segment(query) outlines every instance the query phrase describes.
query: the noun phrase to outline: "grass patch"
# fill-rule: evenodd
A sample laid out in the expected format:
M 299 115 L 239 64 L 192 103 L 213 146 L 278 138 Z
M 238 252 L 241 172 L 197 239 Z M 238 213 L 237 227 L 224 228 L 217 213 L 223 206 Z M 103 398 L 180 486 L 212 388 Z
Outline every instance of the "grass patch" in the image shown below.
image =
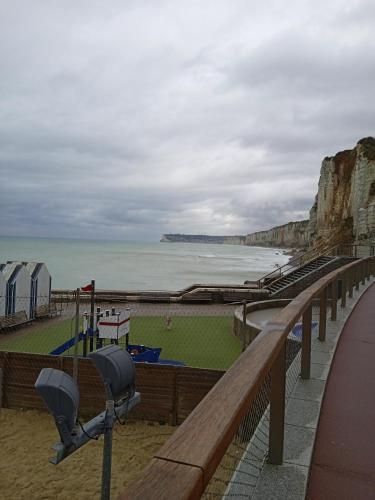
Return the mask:
M 162 348 L 161 358 L 180 360 L 189 366 L 216 369 L 226 369 L 230 367 L 241 352 L 241 346 L 239 341 L 232 333 L 233 318 L 226 316 L 173 316 L 170 330 L 166 330 L 163 317 L 156 317 L 145 316 L 131 318 L 130 343 Z M 0 350 L 47 354 L 74 335 L 74 319 L 68 319 L 52 325 L 41 325 L 39 329 L 34 329 L 14 338 L 10 338 L 0 343 Z M 82 342 L 80 342 L 78 351 L 82 354 Z M 72 356 L 73 348 L 65 353 Z
M 241 346 L 239 341 L 232 333 L 233 318 L 226 316 L 177 316 L 172 318 L 172 326 L 170 331 L 165 329 L 163 318 L 157 317 L 139 317 L 131 320 L 131 343 L 138 343 L 154 347 L 162 347 L 161 358 L 181 360 L 188 366 L 217 369 L 226 369 L 230 367 L 241 352 Z
M 0 349 L 4 351 L 9 351 L 30 353 L 47 354 L 49 353 L 59 345 L 66 341 L 74 335 L 74 322 L 75 318 L 71 318 L 57 323 L 56 322 L 51 325 L 48 325 L 48 321 L 40 324 L 40 328 L 36 329 L 35 322 L 28 331 L 27 327 L 22 335 L 18 335 L 12 338 L 12 334 L 9 334 L 9 338 L 0 343 Z

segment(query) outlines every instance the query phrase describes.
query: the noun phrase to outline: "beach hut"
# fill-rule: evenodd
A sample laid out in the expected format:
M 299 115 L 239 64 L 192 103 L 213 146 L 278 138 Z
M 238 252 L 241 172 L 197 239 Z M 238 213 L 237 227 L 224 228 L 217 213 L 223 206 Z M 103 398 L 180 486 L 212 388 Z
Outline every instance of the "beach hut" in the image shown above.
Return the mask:
M 37 308 L 43 305 L 47 305 L 50 303 L 51 293 L 51 276 L 45 263 L 29 262 L 25 264 L 31 276 L 30 310 L 30 317 L 34 319 Z
M 0 264 L 0 317 L 5 316 L 5 306 L 6 286 L 6 281 L 4 276 L 2 272 L 2 270 L 5 266 L 5 264 Z
M 35 318 L 35 314 L 38 307 L 43 305 L 47 305 L 50 303 L 51 291 L 51 277 L 47 267 L 44 263 L 38 262 L 30 262 L 8 261 L 8 264 L 15 264 L 24 265 L 29 273 L 31 278 L 29 293 L 28 294 L 30 298 L 29 313 L 29 318 Z
M 21 311 L 25 311 L 27 318 L 30 319 L 30 300 L 31 276 L 28 270 L 24 264 L 15 262 L 7 262 L 3 268 L 2 273 L 5 280 L 6 289 L 5 300 L 5 315 L 9 315 Z

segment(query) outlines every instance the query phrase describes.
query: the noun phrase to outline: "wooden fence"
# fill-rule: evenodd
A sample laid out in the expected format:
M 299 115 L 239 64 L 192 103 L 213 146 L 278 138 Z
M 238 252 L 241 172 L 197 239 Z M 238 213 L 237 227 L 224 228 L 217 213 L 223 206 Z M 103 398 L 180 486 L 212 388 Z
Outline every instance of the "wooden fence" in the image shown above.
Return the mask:
M 180 424 L 191 412 L 222 376 L 224 372 L 220 371 L 168 365 L 146 364 L 141 363 L 136 365 L 136 379 L 137 389 L 141 394 L 141 403 L 132 413 L 134 417 L 168 423 L 172 425 Z M 50 367 L 62 370 L 72 375 L 73 369 L 72 358 L 68 357 L 10 352 L 0 352 L 0 368 L 3 374 L 2 393 L 2 406 L 10 408 L 44 409 L 43 402 L 33 387 L 41 368 Z M 90 359 L 80 359 L 78 378 L 80 394 L 80 413 L 84 415 L 96 414 L 105 408 L 104 386 L 97 372 Z

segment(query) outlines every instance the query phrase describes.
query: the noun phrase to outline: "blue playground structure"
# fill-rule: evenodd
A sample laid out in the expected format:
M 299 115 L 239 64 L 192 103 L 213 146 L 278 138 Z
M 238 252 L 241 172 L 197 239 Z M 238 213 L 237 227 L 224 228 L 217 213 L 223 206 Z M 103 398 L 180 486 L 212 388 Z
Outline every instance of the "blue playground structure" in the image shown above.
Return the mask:
M 300 341 L 302 340 L 302 323 L 297 323 L 293 328 L 293 329 L 291 333 L 292 337 Z M 318 324 L 318 322 L 314 321 L 311 324 L 311 328 L 312 334 L 316 328 Z
M 185 363 L 176 360 L 160 359 L 162 348 L 155 348 L 142 345 L 126 343 L 126 349 L 127 351 L 135 362 L 165 364 L 179 366 L 185 366 Z M 75 342 L 75 337 L 73 337 L 68 340 L 54 349 L 49 354 L 58 356 L 61 355 L 74 346 Z M 87 332 L 80 331 L 78 338 L 79 343 L 87 338 L 95 337 L 97 341 L 97 348 L 101 348 L 103 344 L 102 340 L 97 338 L 97 331 L 92 336 L 92 331 L 89 327 Z

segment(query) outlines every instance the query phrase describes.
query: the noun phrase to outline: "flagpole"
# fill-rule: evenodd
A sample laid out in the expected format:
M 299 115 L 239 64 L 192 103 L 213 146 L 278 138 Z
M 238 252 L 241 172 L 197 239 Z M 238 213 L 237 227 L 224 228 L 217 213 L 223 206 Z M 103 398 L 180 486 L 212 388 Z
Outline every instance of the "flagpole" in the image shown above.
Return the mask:
M 79 332 L 79 325 L 80 303 L 80 290 L 81 289 L 77 288 L 76 293 L 76 300 L 75 333 L 74 351 L 73 366 L 73 378 L 76 383 L 77 383 L 78 377 L 78 354 Z
M 90 341 L 90 345 L 89 348 L 91 353 L 94 349 L 94 324 L 95 304 L 95 280 L 91 280 L 91 300 L 90 321 L 90 328 L 91 332 Z

